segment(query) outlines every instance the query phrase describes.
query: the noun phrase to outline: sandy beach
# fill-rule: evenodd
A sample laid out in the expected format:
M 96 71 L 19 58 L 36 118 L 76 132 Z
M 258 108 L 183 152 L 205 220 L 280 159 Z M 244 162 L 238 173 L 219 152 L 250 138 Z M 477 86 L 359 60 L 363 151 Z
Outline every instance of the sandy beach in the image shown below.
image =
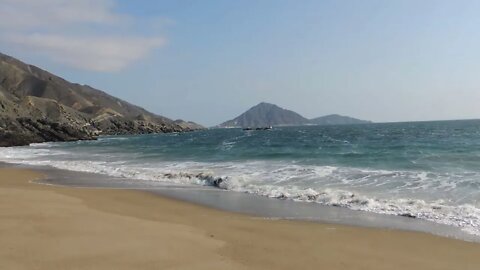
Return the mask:
M 0 172 L 0 264 L 3 269 L 256 269 L 478 269 L 480 265 L 480 244 L 472 243 L 413 232 L 363 228 L 295 221 L 269 220 L 215 210 L 138 191 L 105 189 L 85 189 L 49 186 L 30 182 L 43 176 L 38 172 L 13 168 L 2 168 Z

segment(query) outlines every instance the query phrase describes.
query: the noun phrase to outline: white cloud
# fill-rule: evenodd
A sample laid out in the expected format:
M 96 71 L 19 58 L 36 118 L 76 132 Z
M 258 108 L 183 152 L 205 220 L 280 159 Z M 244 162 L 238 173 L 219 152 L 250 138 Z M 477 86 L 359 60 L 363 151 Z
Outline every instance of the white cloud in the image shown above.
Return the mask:
M 94 71 L 104 71 L 108 72 L 121 70 L 133 62 L 141 59 L 154 49 L 160 47 L 165 44 L 165 38 L 160 35 L 141 35 L 133 33 L 129 26 L 136 23 L 136 18 L 115 11 L 115 2 L 111 0 L 0 0 L 0 43 L 13 46 L 17 49 L 32 51 L 45 56 L 52 60 L 72 67 Z
M 79 37 L 60 35 L 51 35 L 34 34 L 30 35 L 23 35 L 9 36 L 8 41 L 29 50 L 36 49 L 48 55 L 55 61 L 79 68 L 96 71 L 117 71 L 123 69 L 130 63 L 143 57 L 153 48 L 163 45 L 165 41 L 161 38 L 126 37 Z
M 106 24 L 115 24 L 127 18 L 113 12 L 114 2 L 110 0 L 0 0 L 0 27 L 28 28 L 51 27 L 63 27 L 78 23 L 86 23 L 91 24 L 95 23 Z

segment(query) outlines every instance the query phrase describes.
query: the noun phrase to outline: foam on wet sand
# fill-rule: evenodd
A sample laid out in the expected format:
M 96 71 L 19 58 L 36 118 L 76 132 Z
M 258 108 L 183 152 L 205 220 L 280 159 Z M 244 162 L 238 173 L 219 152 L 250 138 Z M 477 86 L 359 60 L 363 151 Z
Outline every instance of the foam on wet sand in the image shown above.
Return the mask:
M 0 173 L 0 260 L 3 269 L 294 269 L 477 269 L 480 264 L 480 245 L 421 233 L 294 221 L 259 219 L 244 215 L 215 210 L 139 191 L 107 189 L 78 189 L 34 184 L 30 180 L 42 178 L 41 174 L 35 171 L 12 168 L 1 168 Z

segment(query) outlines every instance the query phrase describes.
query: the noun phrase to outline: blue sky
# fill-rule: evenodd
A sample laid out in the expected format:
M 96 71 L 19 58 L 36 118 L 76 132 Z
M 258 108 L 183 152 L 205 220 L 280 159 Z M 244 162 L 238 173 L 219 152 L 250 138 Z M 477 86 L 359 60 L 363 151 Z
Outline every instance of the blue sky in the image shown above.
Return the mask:
M 290 1 L 275 0 L 249 1 L 147 1 L 108 0 L 0 0 L 0 51 L 46 69 L 71 81 L 93 86 L 159 114 L 175 119 L 182 118 L 210 126 L 232 118 L 261 101 L 272 102 L 308 117 L 337 113 L 375 121 L 399 121 L 474 118 L 480 118 L 480 77 L 477 73 L 480 69 L 480 1 L 434 1 L 384 0 Z

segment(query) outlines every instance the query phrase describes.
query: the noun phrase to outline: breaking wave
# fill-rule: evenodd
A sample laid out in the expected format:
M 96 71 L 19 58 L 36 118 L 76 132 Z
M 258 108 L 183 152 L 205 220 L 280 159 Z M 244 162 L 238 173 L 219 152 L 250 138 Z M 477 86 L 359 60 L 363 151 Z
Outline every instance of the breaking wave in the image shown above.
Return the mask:
M 158 181 L 168 184 L 183 185 L 196 185 L 211 186 L 226 190 L 249 193 L 272 198 L 316 203 L 327 206 L 343 207 L 354 210 L 422 219 L 458 227 L 471 234 L 480 235 L 480 210 L 477 205 L 442 198 L 437 195 L 456 191 L 462 186 L 469 188 L 480 185 L 473 179 L 478 179 L 480 175 L 469 173 L 461 175 L 443 174 L 427 172 L 392 171 L 326 166 L 311 166 L 282 162 L 263 161 L 210 163 L 200 162 L 158 162 L 146 164 L 132 164 L 126 160 L 106 161 L 80 160 L 51 160 L 58 155 L 62 156 L 66 152 L 51 150 L 49 146 L 39 149 L 35 146 L 28 148 L 11 148 L 0 153 L 0 160 L 4 161 L 34 165 L 45 165 L 68 170 L 101 174 L 133 180 Z

